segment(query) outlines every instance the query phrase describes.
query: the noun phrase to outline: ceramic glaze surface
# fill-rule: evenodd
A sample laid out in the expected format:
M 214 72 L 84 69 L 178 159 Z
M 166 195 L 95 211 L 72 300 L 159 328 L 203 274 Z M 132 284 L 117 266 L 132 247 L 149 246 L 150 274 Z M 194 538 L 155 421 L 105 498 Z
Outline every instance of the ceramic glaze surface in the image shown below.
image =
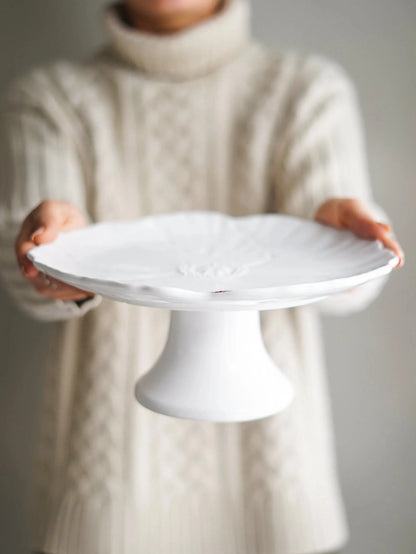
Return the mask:
M 283 410 L 290 404 L 295 391 L 283 371 L 276 367 L 265 349 L 260 330 L 259 310 L 293 306 L 313 302 L 332 293 L 353 287 L 389 272 L 398 263 L 395 255 L 378 242 L 359 239 L 349 232 L 336 230 L 317 223 L 275 214 L 258 215 L 235 218 L 216 212 L 195 212 L 191 211 L 149 216 L 137 221 L 99 223 L 83 229 L 61 233 L 55 241 L 32 249 L 28 255 L 39 269 L 68 283 L 119 301 L 172 309 L 168 340 L 160 357 L 149 371 L 138 380 L 135 390 L 137 400 L 147 408 L 171 416 L 211 421 L 245 421 L 266 417 Z
M 215 311 L 209 312 L 187 311 L 172 311 L 168 338 L 165 348 L 151 370 L 139 379 L 135 388 L 136 399 L 144 406 L 157 412 L 178 417 L 219 422 L 244 421 L 266 417 L 283 410 L 291 403 L 294 393 L 291 383 L 283 372 L 277 368 L 266 350 L 261 333 L 259 312 L 254 310 L 242 311 Z
M 396 256 L 377 241 L 359 239 L 350 232 L 337 230 L 312 221 L 276 214 L 264 214 L 234 218 L 217 212 L 190 211 L 148 216 L 136 221 L 96 223 L 83 229 L 61 233 L 54 242 L 33 248 L 28 255 L 39 269 L 70 284 L 120 301 L 173 309 L 269 309 L 300 305 L 358 285 L 389 272 L 397 262 Z

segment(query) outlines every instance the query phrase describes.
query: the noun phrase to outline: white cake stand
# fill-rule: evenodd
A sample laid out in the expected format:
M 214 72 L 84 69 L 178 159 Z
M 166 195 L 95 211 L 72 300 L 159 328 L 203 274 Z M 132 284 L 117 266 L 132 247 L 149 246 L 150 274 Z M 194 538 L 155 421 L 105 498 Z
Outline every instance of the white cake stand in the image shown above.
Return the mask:
M 147 408 L 170 416 L 212 421 L 245 421 L 266 417 L 286 409 L 293 397 L 292 385 L 282 371 L 277 368 L 266 351 L 261 335 L 259 311 L 297 306 L 317 301 L 329 295 L 346 290 L 388 273 L 398 262 L 397 257 L 378 242 L 359 239 L 348 231 L 340 231 L 315 222 L 274 214 L 265 214 L 235 218 L 216 212 L 191 211 L 149 216 L 135 221 L 98 223 L 79 230 L 61 233 L 54 242 L 30 249 L 28 256 L 40 270 L 71 285 L 119 301 L 171 310 L 171 322 L 166 346 L 153 367 L 138 380 L 135 391 L 138 401 Z

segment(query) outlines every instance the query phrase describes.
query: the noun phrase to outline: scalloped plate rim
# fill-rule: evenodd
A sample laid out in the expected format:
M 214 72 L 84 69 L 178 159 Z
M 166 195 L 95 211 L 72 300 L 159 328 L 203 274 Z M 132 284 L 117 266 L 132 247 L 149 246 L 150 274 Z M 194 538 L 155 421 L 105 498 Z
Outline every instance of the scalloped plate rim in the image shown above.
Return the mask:
M 36 259 L 36 249 L 52 243 L 46 243 L 38 247 L 34 247 L 27 252 L 28 257 L 39 270 L 65 282 L 70 275 L 72 283 L 76 281 L 79 288 L 92 283 L 96 285 L 127 291 L 136 296 L 138 301 L 142 298 L 150 301 L 150 297 L 157 296 L 160 300 L 177 301 L 207 302 L 209 305 L 217 300 L 232 302 L 245 301 L 284 300 L 295 297 L 313 298 L 317 296 L 327 296 L 354 286 L 359 286 L 370 280 L 383 276 L 391 272 L 398 262 L 398 257 L 390 250 L 382 246 L 380 241 L 375 240 L 379 245 L 380 250 L 389 253 L 390 258 L 385 264 L 355 275 L 322 280 L 310 283 L 299 283 L 291 285 L 284 285 L 215 291 L 197 291 L 181 287 L 167 286 L 159 286 L 144 284 L 136 285 L 108 279 L 103 279 L 61 271 L 48 264 Z M 159 218 L 172 218 L 184 216 L 197 216 L 201 214 L 237 221 L 252 219 L 262 219 L 276 216 L 298 222 L 323 225 L 315 221 L 284 214 L 270 213 L 233 216 L 216 211 L 204 210 L 183 211 L 152 214 L 136 219 L 97 222 L 83 228 L 71 230 L 67 232 L 84 231 L 88 228 L 119 226 L 141 224 L 148 220 Z

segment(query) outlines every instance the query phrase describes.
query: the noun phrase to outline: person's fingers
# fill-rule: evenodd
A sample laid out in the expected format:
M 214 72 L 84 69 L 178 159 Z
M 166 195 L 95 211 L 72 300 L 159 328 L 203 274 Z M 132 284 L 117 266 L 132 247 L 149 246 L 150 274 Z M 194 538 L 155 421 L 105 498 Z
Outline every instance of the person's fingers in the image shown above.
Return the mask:
M 323 224 L 332 226 L 338 228 L 342 228 L 339 215 L 339 203 L 338 199 L 330 199 L 321 205 L 316 212 L 315 216 L 315 220 Z
M 65 218 L 65 211 L 59 207 L 59 203 L 48 201 L 44 201 L 28 214 L 23 223 L 15 244 L 16 256 L 23 273 L 27 277 L 33 277 L 38 274 L 38 270 L 26 256 L 27 252 L 32 248 L 42 242 L 48 242 L 55 239 Z
M 349 199 L 339 204 L 339 219 L 342 227 L 350 230 L 362 238 L 374 239 L 381 237 L 386 231 L 384 225 L 377 222 L 367 208 L 360 201 L 353 199 Z
M 48 298 L 66 300 L 80 300 L 95 295 L 93 293 L 74 287 L 56 279 L 41 272 L 39 272 L 36 276 L 28 279 L 36 289 L 38 293 Z
M 78 228 L 85 226 L 86 222 L 85 218 L 81 211 L 71 204 L 66 202 L 60 201 L 46 200 L 37 206 L 24 220 L 20 231 L 15 243 L 15 250 L 18 263 L 25 277 L 34 277 L 38 274 L 38 270 L 30 260 L 26 256 L 27 252 L 35 246 L 55 240 L 60 231 Z
M 20 234 L 16 241 L 15 245 L 15 249 L 17 261 L 21 269 L 24 276 L 28 278 L 35 277 L 39 272 L 39 271 L 30 260 L 26 257 L 26 253 L 36 245 L 32 241 L 24 239 Z
M 390 234 L 391 230 L 391 226 L 386 223 L 376 221 L 362 202 L 356 201 L 348 202 L 342 207 L 340 219 L 344 227 L 350 230 L 360 237 L 373 240 L 378 239 L 387 248 L 391 249 L 399 259 L 398 263 L 396 267 L 400 267 L 404 262 L 404 254 L 399 244 Z
M 86 223 L 85 218 L 81 211 L 68 202 L 47 200 L 40 204 L 28 215 L 23 224 L 23 231 L 36 245 L 53 241 L 57 236 L 60 231 L 83 227 Z
M 375 221 L 371 213 L 362 202 L 357 199 L 351 198 L 344 198 L 342 199 L 331 199 L 323 204 L 318 210 L 315 219 L 320 222 L 342 229 L 347 229 L 364 238 L 377 238 L 383 234 L 387 229 L 390 230 L 389 225 Z
M 396 268 L 404 264 L 404 254 L 399 244 L 391 235 L 392 228 L 388 223 L 376 221 L 372 214 L 364 203 L 358 199 L 350 198 L 344 198 L 342 199 L 331 199 L 323 204 L 317 211 L 315 219 L 320 222 L 329 225 L 342 229 L 348 229 L 358 236 L 367 239 L 380 240 L 385 247 L 391 249 L 399 259 Z
M 403 266 L 405 257 L 404 258 L 404 253 L 399 243 L 393 238 L 387 234 L 384 235 L 384 236 L 379 239 L 385 247 L 393 251 L 399 259 L 398 264 L 397 262 L 396 268 Z
M 37 245 L 49 242 L 55 240 L 59 232 L 80 228 L 86 225 L 86 220 L 84 214 L 76 207 L 66 202 L 46 201 L 40 205 L 39 209 L 34 211 L 31 218 L 32 228 L 30 239 Z
M 15 241 L 15 251 L 18 263 L 22 270 L 23 275 L 31 282 L 39 294 L 49 298 L 65 300 L 82 300 L 95 294 L 73 287 L 40 272 L 26 256 L 28 251 L 35 246 L 55 240 L 59 232 L 83 227 L 87 223 L 84 214 L 70 203 L 59 201 L 48 200 L 39 204 L 35 209 L 30 212 L 23 222 L 21 229 Z
M 36 244 L 39 242 L 39 237 L 43 234 L 46 238 L 46 242 L 54 240 L 60 229 L 66 217 L 66 211 L 60 202 L 52 201 L 44 201 L 28 214 L 22 224 L 21 235 L 28 240 Z

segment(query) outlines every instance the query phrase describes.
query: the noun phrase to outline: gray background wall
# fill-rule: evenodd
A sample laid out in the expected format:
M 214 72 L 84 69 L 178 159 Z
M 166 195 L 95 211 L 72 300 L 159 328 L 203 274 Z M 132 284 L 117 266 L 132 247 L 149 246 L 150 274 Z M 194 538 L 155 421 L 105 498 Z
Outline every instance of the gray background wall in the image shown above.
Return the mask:
M 416 445 L 415 441 L 416 415 L 415 357 L 416 299 L 414 280 L 416 274 L 414 212 L 416 206 L 415 165 L 416 125 L 416 3 L 412 0 L 364 0 L 357 2 L 334 0 L 256 0 L 253 6 L 255 35 L 275 49 L 291 48 L 322 53 L 339 61 L 347 69 L 357 85 L 365 125 L 369 163 L 375 197 L 388 212 L 407 254 L 406 267 L 393 274 L 381 297 L 367 311 L 344 318 L 325 319 L 324 325 L 341 482 L 353 536 L 344 554 L 414 554 L 416 550 Z M 41 387 L 42 354 L 50 326 L 31 321 L 18 314 L 0 290 L 0 360 L 1 368 L 0 407 L 1 434 L 0 465 L 0 551 L 12 554 L 26 553 L 27 527 L 26 501 L 33 433 Z M 98 11 L 105 2 L 78 0 L 60 2 L 53 0 L 32 0 L 25 2 L 2 1 L 0 24 L 0 90 L 14 77 L 29 67 L 61 56 L 76 57 L 87 53 L 102 41 Z

